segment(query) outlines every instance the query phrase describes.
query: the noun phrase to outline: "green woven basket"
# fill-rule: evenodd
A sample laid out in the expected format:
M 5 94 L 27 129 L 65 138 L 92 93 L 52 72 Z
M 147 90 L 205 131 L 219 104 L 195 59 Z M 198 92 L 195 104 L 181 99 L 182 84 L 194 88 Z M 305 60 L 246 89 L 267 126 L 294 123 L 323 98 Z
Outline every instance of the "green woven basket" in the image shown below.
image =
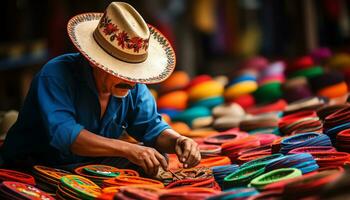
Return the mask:
M 265 168 L 266 164 L 262 163 L 258 163 L 260 164 L 255 164 L 245 167 L 241 168 L 234 172 L 224 178 L 224 187 L 225 189 L 234 187 L 243 186 L 247 186 L 247 185 L 250 181 L 256 177 L 257 177 L 265 172 Z
M 301 170 L 294 168 L 282 168 L 280 169 L 274 170 L 267 173 L 261 175 L 255 178 L 251 181 L 249 185 L 258 189 L 262 189 L 265 186 L 269 184 L 284 180 L 294 178 L 301 176 L 302 176 L 302 174 Z

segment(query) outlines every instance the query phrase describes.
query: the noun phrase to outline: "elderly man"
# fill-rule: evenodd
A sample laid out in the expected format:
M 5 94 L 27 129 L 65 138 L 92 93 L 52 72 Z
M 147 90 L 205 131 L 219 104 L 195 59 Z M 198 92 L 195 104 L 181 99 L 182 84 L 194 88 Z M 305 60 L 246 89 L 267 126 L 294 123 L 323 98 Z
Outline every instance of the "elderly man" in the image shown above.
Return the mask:
M 127 3 L 114 2 L 109 5 L 104 13 L 87 13 L 75 16 L 68 23 L 67 28 L 70 39 L 80 53 L 66 54 L 55 58 L 48 62 L 35 77 L 15 125 L 9 130 L 7 138 L 1 151 L 5 166 L 18 166 L 40 164 L 55 166 L 74 166 L 84 163 L 95 162 L 104 158 L 116 161 L 125 159 L 143 168 L 148 175 L 155 175 L 160 167 L 167 169 L 167 162 L 162 153 L 176 153 L 185 168 L 196 166 L 201 159 L 197 144 L 192 140 L 180 135 L 168 126 L 157 112 L 155 101 L 145 84 L 157 83 L 166 79 L 172 72 L 175 66 L 175 54 L 167 39 L 155 28 L 147 24 L 136 10 Z M 145 146 L 125 142 L 118 139 L 124 130 L 137 140 L 142 142 Z M 117 167 L 126 167 L 117 162 L 110 162 Z

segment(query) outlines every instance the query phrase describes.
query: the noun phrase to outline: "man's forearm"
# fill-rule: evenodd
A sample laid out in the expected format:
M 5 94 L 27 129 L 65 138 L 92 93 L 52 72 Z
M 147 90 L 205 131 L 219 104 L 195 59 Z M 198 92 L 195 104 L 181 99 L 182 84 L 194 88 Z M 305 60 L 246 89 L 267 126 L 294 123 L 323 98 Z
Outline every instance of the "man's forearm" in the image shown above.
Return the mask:
M 175 149 L 176 141 L 181 135 L 179 134 L 175 131 L 171 129 L 166 129 L 158 136 L 155 147 L 158 151 L 166 153 L 175 153 Z
M 81 156 L 87 156 L 96 157 L 100 156 L 117 157 L 126 157 L 125 152 L 127 152 L 130 147 L 131 144 L 127 142 L 115 139 L 112 139 L 100 136 L 83 129 L 79 134 L 74 142 L 71 147 L 71 151 L 75 154 Z

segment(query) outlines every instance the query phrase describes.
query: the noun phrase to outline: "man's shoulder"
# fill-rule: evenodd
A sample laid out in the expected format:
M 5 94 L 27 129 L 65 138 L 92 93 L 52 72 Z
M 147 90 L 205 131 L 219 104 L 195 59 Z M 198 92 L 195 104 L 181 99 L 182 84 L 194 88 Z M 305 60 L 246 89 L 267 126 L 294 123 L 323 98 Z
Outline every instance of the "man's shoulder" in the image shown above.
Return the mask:
M 81 60 L 82 59 L 80 54 L 78 53 L 71 53 L 67 54 L 64 54 L 56 57 L 50 60 L 44 65 L 40 71 L 39 76 L 46 76 L 62 78 L 66 79 L 71 76 L 75 74 L 75 72 L 77 69 Z

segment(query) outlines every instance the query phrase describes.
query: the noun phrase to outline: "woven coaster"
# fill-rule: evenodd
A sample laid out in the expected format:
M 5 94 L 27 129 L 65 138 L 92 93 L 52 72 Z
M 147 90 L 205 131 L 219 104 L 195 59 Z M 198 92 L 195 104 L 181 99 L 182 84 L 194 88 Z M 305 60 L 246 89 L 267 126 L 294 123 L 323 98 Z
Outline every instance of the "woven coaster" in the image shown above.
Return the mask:
M 2 169 L 0 169 L 0 180 L 5 181 L 16 181 L 32 185 L 35 185 L 35 181 L 33 177 L 34 176 L 20 172 L 12 170 Z
M 4 181 L 2 184 L 3 187 L 9 192 L 21 199 L 24 198 L 33 200 L 42 199 L 50 200 L 54 200 L 55 199 L 46 193 L 31 185 L 17 182 L 8 181 Z
M 34 171 L 41 175 L 45 177 L 49 177 L 51 179 L 58 180 L 63 176 L 70 175 L 71 173 L 67 171 L 59 169 L 53 168 L 37 165 L 36 165 L 32 168 L 34 168 Z
M 87 165 L 89 166 L 84 166 L 83 171 L 87 173 L 88 174 L 97 176 L 108 177 L 115 177 L 120 175 L 117 168 L 109 166 L 103 165 Z
M 69 188 L 80 195 L 79 197 L 86 198 L 94 198 L 98 197 L 101 193 L 101 188 L 93 182 L 86 178 L 80 176 L 74 175 L 72 175 L 62 176 L 61 181 L 62 185 L 68 188 Z

